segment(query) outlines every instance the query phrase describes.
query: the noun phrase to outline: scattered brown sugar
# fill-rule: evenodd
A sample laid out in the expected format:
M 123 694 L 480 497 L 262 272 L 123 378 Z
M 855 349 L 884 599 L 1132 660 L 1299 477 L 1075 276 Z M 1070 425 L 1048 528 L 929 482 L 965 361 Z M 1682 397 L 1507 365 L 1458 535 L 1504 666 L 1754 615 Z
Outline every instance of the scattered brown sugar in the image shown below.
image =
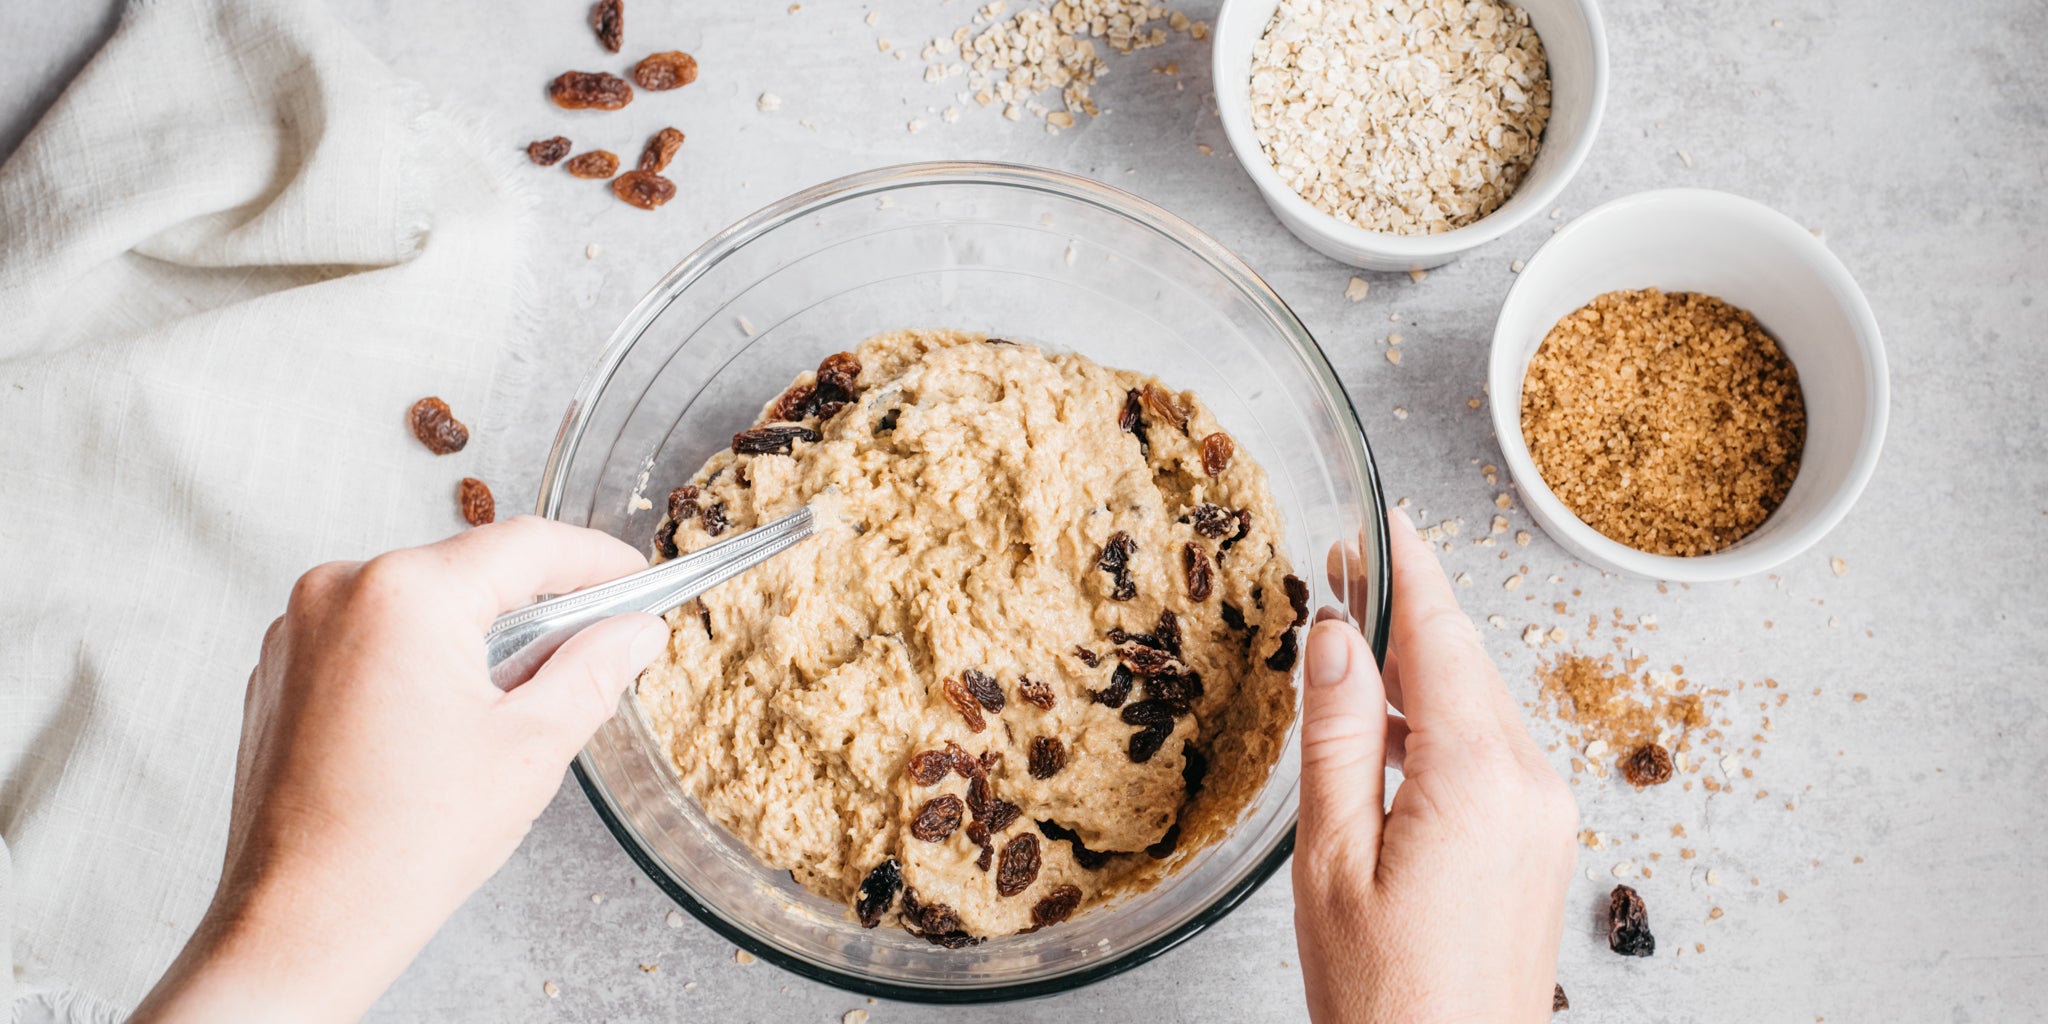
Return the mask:
M 1579 741 L 1603 741 L 1610 749 L 1633 752 L 1664 737 L 1678 749 L 1684 749 L 1682 738 L 1694 729 L 1706 727 L 1710 722 L 1701 693 L 1676 689 L 1659 682 L 1656 673 L 1645 672 L 1640 679 L 1632 675 L 1628 666 L 1616 667 L 1613 655 L 1594 657 L 1573 652 L 1563 653 L 1539 663 L 1537 678 L 1542 695 L 1552 703 L 1557 715 L 1577 728 Z
M 1545 482 L 1581 520 L 1615 541 L 1659 555 L 1698 556 L 1726 548 L 1754 530 L 1781 504 L 1797 474 L 1806 431 L 1803 397 L 1795 368 L 1751 314 L 1705 294 L 1648 290 L 1607 292 L 1559 321 L 1544 339 L 1526 373 L 1520 423 L 1533 460 Z

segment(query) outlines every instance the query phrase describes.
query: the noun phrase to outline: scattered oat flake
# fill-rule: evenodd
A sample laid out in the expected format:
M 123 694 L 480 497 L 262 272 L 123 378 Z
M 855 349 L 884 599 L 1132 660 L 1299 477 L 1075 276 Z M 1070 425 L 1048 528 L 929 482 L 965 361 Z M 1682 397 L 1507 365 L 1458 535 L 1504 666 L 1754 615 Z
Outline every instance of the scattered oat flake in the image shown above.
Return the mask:
M 742 314 L 736 317 L 737 324 L 746 336 L 751 337 L 756 334 L 756 328 L 749 318 Z
M 639 963 L 638 966 L 643 973 L 656 973 L 659 965 L 651 963 Z
M 1525 268 L 1525 262 L 1519 259 L 1510 262 L 1510 269 L 1512 273 L 1520 274 Z
M 1503 582 L 1503 589 L 1510 591 L 1516 590 L 1522 585 L 1524 578 L 1520 575 L 1512 575 Z
M 1396 406 L 1393 410 L 1393 414 L 1397 420 L 1404 420 L 1408 418 L 1409 414 L 1409 410 L 1404 407 Z
M 748 965 L 757 962 L 757 958 L 752 954 L 745 950 L 741 949 L 736 949 L 734 955 L 734 962 L 741 965 Z
M 1848 566 L 1845 560 L 1839 557 L 1831 558 L 1830 564 L 1833 574 L 1839 577 L 1845 575 L 1848 571 Z
M 682 914 L 677 910 L 672 909 L 667 912 L 665 922 L 667 926 L 673 929 L 681 929 L 684 925 L 684 919 Z
M 1634 866 L 1632 862 L 1628 860 L 1622 860 L 1614 865 L 1611 870 L 1611 874 L 1616 877 L 1627 877 L 1633 870 Z
M 1401 361 L 1401 352 L 1399 349 L 1391 348 L 1385 352 L 1385 356 L 1388 362 L 1395 365 L 1399 365 Z
M 544 994 L 551 999 L 558 998 L 560 993 L 560 989 L 558 985 L 551 980 L 544 980 L 542 987 Z
M 864 1009 L 854 1009 L 846 1012 L 842 1015 L 842 1024 L 866 1024 L 869 1018 L 869 1012 Z
M 782 108 L 782 99 L 774 93 L 763 92 L 757 100 L 757 109 L 764 112 L 773 112 Z
M 906 132 L 914 134 L 922 130 L 924 123 L 921 118 L 913 118 L 906 123 Z
M 1677 151 L 1678 156 L 1686 167 L 1689 169 L 1694 167 L 1694 163 L 1693 159 L 1687 151 L 1682 149 Z
M 1504 617 L 1498 614 L 1493 614 L 1488 616 L 1487 621 L 1492 628 L 1500 629 L 1505 627 L 1505 621 Z
M 1352 276 L 1346 286 L 1344 294 L 1345 298 L 1353 302 L 1357 302 L 1366 298 L 1370 291 L 1370 283 L 1359 277 Z
M 1515 536 L 1515 541 L 1518 546 L 1526 546 L 1531 543 L 1532 537 L 1530 533 L 1526 531 L 1518 531 Z
M 587 259 L 596 259 L 600 251 L 599 246 L 595 243 L 588 243 L 585 249 L 585 255 Z
M 1212 147 L 1206 144 L 1197 144 L 1197 150 L 1205 156 L 1212 155 L 1214 151 Z
M 1491 532 L 1495 534 L 1499 534 L 1507 532 L 1510 528 L 1510 524 L 1506 517 L 1497 514 L 1492 517 L 1491 526 Z
M 1532 647 L 1541 645 L 1544 637 L 1544 631 L 1540 625 L 1530 624 L 1525 627 L 1520 638 L 1527 645 Z
M 870 11 L 864 18 L 865 23 L 870 26 L 874 26 L 878 24 L 879 18 L 879 11 Z
M 1413 283 L 1419 283 L 1426 278 L 1428 271 L 1423 269 L 1412 269 L 1407 273 Z
M 1867 693 L 1859 692 L 1852 693 L 1852 701 L 1860 703 L 1866 701 L 1868 697 Z

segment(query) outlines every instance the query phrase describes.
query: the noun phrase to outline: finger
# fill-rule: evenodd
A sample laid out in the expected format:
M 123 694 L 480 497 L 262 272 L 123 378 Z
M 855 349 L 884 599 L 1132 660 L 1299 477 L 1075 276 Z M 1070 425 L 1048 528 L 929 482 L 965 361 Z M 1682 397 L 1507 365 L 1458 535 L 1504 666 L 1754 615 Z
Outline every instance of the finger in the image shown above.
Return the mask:
M 625 543 L 598 531 L 528 515 L 472 529 L 421 549 L 444 559 L 459 578 L 476 581 L 474 611 L 484 625 L 499 614 L 531 603 L 538 595 L 563 593 L 615 579 L 646 568 L 648 559 Z
M 1345 850 L 1349 856 L 1362 858 L 1366 878 L 1377 860 L 1383 817 L 1386 706 L 1371 653 L 1357 629 L 1344 621 L 1326 620 L 1311 627 L 1305 650 L 1302 738 L 1302 791 L 1299 813 L 1300 840 L 1311 850 Z
M 1383 687 L 1390 705 L 1405 714 L 1405 702 L 1401 682 L 1400 661 L 1397 650 L 1390 644 L 1380 669 Z
M 1406 744 L 1409 733 L 1408 721 L 1400 715 L 1387 715 L 1387 724 L 1385 758 L 1385 767 L 1405 772 Z
M 1391 649 L 1400 655 L 1401 709 L 1415 729 L 1439 729 L 1462 734 L 1478 730 L 1497 735 L 1513 712 L 1507 693 L 1430 546 L 1421 539 L 1404 513 L 1391 510 Z
M 632 684 L 639 673 L 668 647 L 669 631 L 663 619 L 644 612 L 610 618 L 588 627 L 566 641 L 526 683 L 501 697 L 502 705 L 539 724 L 539 731 L 550 738 L 549 745 L 569 756 L 612 716 L 625 689 Z

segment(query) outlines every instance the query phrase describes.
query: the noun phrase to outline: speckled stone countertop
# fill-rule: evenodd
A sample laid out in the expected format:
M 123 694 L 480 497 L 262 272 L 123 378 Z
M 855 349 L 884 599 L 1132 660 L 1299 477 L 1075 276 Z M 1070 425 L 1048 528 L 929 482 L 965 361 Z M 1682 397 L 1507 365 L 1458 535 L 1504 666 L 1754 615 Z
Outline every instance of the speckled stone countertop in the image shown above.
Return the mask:
M 684 48 L 704 61 L 701 82 L 663 101 L 635 103 L 605 126 L 622 154 L 667 122 L 686 130 L 677 201 L 651 217 L 559 172 L 535 172 L 546 221 L 540 302 L 552 342 L 532 355 L 529 395 L 477 429 L 504 507 L 527 507 L 561 410 L 609 331 L 658 276 L 718 228 L 784 194 L 846 172 L 918 159 L 975 158 L 1039 163 L 1092 176 L 1160 202 L 1230 245 L 1283 294 L 1320 339 L 1354 399 L 1391 493 L 1464 528 L 1443 558 L 1472 582 L 1459 593 L 1499 657 L 1511 688 L 1534 704 L 1537 656 L 1519 637 L 1526 624 L 1561 625 L 1590 650 L 1620 634 L 1655 666 L 1683 663 L 1688 679 L 1733 690 L 1724 710 L 1751 772 L 1723 794 L 1573 775 L 1585 823 L 1620 844 L 1581 850 L 1558 970 L 1578 1021 L 2008 1021 L 2048 1011 L 2048 807 L 2048 633 L 2048 462 L 2043 456 L 2048 249 L 2048 8 L 2037 1 L 1748 0 L 1682 5 L 1612 0 L 1604 6 L 1614 74 L 1606 121 L 1592 155 L 1552 215 L 1422 279 L 1374 274 L 1364 301 L 1345 301 L 1350 271 L 1315 254 L 1279 228 L 1228 153 L 1209 93 L 1206 45 L 1187 40 L 1120 57 L 1094 93 L 1107 114 L 1059 135 L 970 106 L 956 124 L 937 116 L 959 86 L 925 84 L 920 60 L 880 52 L 878 36 L 911 50 L 969 20 L 970 3 L 807 3 L 630 5 L 627 50 Z M 1866 289 L 1888 343 L 1894 399 L 1888 448 L 1860 505 L 1820 546 L 1772 575 L 1689 589 L 1615 577 L 1576 564 L 1538 531 L 1528 548 L 1479 546 L 1500 492 L 1480 471 L 1498 458 L 1480 393 L 1493 315 L 1513 273 L 1559 223 L 1614 196 L 1673 184 L 1722 188 L 1764 201 L 1820 232 Z M 835 1021 L 855 1007 L 882 1021 L 1282 1020 L 1303 1018 L 1285 872 L 1218 926 L 1152 963 L 1085 990 L 984 1012 L 878 1003 L 752 963 L 662 898 L 614 843 L 573 784 L 567 784 L 510 865 L 470 900 L 370 1015 L 374 1021 Z M 511 147 L 581 125 L 545 104 L 542 83 L 597 58 L 580 0 L 471 4 L 366 0 L 333 6 L 391 66 L 494 125 Z M 114 23 L 117 3 L 11 5 L 0 20 L 0 149 L 8 153 Z M 1638 961 L 1608 953 L 1597 918 L 1621 859 L 1650 904 L 1659 955 Z M 1405 336 L 1398 367 L 1381 355 L 1389 331 Z M 762 91 L 782 97 L 780 111 L 756 110 Z M 1183 8 L 1213 18 L 1215 0 Z M 1501 586 L 1525 564 L 1525 586 Z

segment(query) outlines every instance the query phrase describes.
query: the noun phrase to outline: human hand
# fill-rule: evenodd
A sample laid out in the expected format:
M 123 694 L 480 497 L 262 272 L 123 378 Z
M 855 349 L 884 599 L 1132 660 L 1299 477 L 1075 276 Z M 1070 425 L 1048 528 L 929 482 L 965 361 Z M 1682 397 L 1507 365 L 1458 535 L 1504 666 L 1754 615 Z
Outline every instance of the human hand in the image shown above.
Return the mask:
M 1294 867 L 1297 936 L 1311 1016 L 1316 1022 L 1541 1021 L 1549 1017 L 1566 890 L 1574 864 L 1577 811 L 1570 791 L 1540 753 L 1427 543 L 1400 512 L 1391 513 L 1392 638 L 1383 672 L 1354 626 L 1332 618 L 1316 622 L 1306 642 L 1301 801 Z M 1405 778 L 1385 811 L 1383 765 L 1401 768 Z M 1389 700 L 1406 718 L 1387 714 Z
M 284 615 L 270 626 L 249 684 L 224 870 L 213 904 L 182 954 L 133 1020 L 354 1020 L 362 1014 L 463 900 L 505 862 L 559 787 L 563 768 L 594 730 L 611 716 L 624 689 L 667 645 L 667 626 L 652 614 L 623 615 L 591 626 L 564 644 L 528 682 L 506 694 L 488 680 L 482 638 L 494 617 L 542 594 L 566 592 L 644 569 L 646 560 L 629 546 L 596 532 L 527 515 L 361 563 L 322 564 L 299 579 Z

